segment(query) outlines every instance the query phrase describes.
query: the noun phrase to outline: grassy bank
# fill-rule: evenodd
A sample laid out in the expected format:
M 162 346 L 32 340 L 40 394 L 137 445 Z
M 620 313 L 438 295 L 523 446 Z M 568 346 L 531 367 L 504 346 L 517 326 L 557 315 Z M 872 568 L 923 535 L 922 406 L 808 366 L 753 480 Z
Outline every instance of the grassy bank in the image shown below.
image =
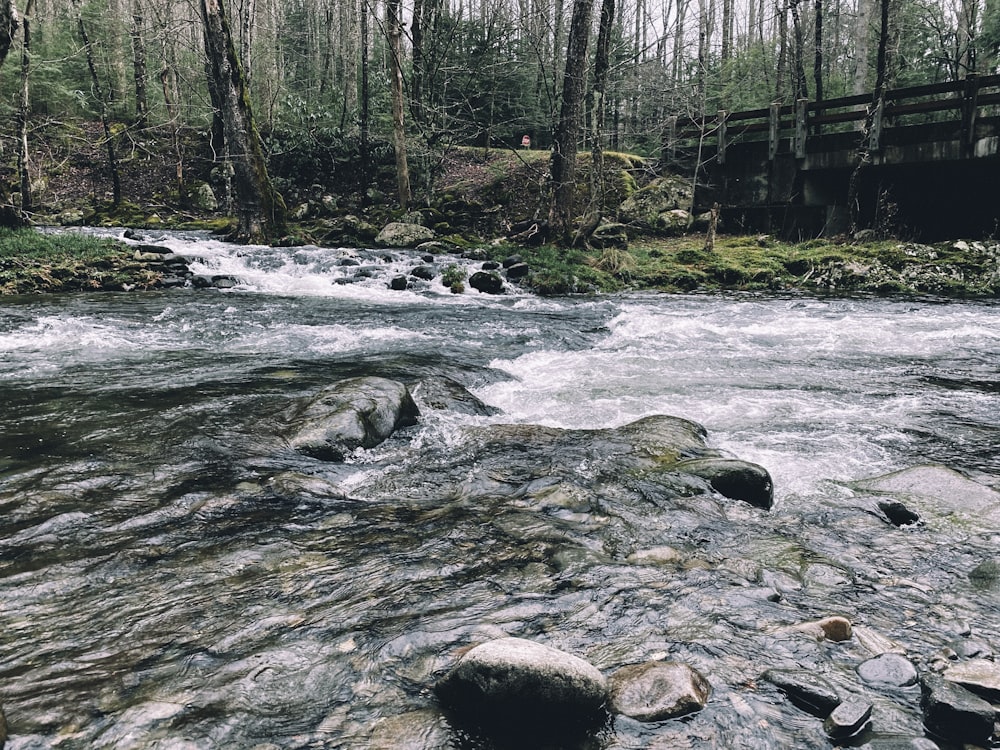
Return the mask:
M 726 236 L 717 238 L 714 251 L 705 251 L 703 237 L 693 235 L 679 238 L 638 240 L 631 243 L 628 250 L 567 251 L 545 248 L 520 251 L 522 256 L 534 269 L 532 284 L 541 293 L 563 293 L 589 290 L 612 291 L 630 289 L 669 292 L 758 291 L 801 290 L 834 293 L 919 294 L 949 296 L 994 297 L 1000 295 L 1000 243 L 956 242 L 931 246 L 890 240 L 855 243 L 815 240 L 799 243 L 784 242 L 769 236 Z
M 0 293 L 4 295 L 67 291 L 116 291 L 134 288 L 150 288 L 156 285 L 159 274 L 144 264 L 133 260 L 133 251 L 120 242 L 71 233 L 49 235 L 30 229 L 0 229 Z

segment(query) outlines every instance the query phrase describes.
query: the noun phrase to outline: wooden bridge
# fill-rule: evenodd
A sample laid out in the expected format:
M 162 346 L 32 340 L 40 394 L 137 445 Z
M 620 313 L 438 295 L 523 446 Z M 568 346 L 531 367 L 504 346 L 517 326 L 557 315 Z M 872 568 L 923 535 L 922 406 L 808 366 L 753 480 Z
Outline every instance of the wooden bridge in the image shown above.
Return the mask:
M 721 204 L 724 223 L 732 229 L 781 232 L 802 237 L 843 232 L 849 225 L 848 183 L 863 153 L 866 162 L 858 174 L 858 214 L 861 225 L 881 227 L 926 238 L 993 235 L 1000 229 L 1000 76 L 970 76 L 960 81 L 888 90 L 880 102 L 871 93 L 816 102 L 801 99 L 793 105 L 773 104 L 768 108 L 739 112 L 720 111 L 714 120 L 670 119 L 664 141 L 664 159 L 671 168 L 690 174 L 697 164 L 696 208 Z

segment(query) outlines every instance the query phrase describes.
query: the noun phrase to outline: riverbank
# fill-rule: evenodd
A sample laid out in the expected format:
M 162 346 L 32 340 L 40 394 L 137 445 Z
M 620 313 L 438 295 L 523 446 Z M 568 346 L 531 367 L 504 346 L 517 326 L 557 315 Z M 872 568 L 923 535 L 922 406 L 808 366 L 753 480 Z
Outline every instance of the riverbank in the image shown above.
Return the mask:
M 927 245 L 888 239 L 861 243 L 816 240 L 793 244 L 768 236 L 718 236 L 713 252 L 705 249 L 703 236 L 693 234 L 674 238 L 652 238 L 631 242 L 629 249 L 586 250 L 482 244 L 453 250 L 486 261 L 501 261 L 516 253 L 531 270 L 520 282 L 540 295 L 627 291 L 657 291 L 669 293 L 791 291 L 919 295 L 992 298 L 1000 295 L 1000 242 L 955 242 Z M 143 258 L 133 247 L 119 241 L 71 232 L 52 234 L 30 230 L 0 230 L 0 295 L 85 291 L 114 291 L 157 288 L 176 281 L 162 263 Z

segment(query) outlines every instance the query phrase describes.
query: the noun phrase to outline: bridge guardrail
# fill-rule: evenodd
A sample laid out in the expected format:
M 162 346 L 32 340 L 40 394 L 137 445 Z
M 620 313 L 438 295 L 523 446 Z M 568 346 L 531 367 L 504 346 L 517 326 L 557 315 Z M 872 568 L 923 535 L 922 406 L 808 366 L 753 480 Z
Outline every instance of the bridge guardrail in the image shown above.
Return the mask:
M 983 118 L 995 115 L 1000 107 L 1000 75 L 971 75 L 964 79 L 934 84 L 888 89 L 880 101 L 871 93 L 817 101 L 801 99 L 793 104 L 772 103 L 769 107 L 735 112 L 720 110 L 714 118 L 669 118 L 664 136 L 664 157 L 668 163 L 680 161 L 679 155 L 683 154 L 690 158 L 696 151 L 708 159 L 724 165 L 728 148 L 739 143 L 768 140 L 768 157 L 772 160 L 780 153 L 791 153 L 797 158 L 804 158 L 808 150 L 826 136 L 854 131 L 858 133 L 857 147 L 862 146 L 861 137 L 866 135 L 868 149 L 877 152 L 885 146 L 889 131 L 898 132 L 908 127 L 934 125 L 937 132 L 947 132 L 961 139 L 966 155 L 970 155 L 976 139 L 976 126 Z M 863 133 L 863 126 L 871 113 L 868 134 Z

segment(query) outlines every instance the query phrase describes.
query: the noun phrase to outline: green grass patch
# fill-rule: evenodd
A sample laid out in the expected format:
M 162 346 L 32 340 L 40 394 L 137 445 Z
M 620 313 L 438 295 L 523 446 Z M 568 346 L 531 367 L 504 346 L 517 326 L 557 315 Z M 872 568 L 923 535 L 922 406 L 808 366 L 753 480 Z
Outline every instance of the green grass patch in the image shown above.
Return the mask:
M 132 261 L 130 252 L 126 246 L 115 240 L 72 233 L 44 234 L 31 229 L 0 229 L 0 294 L 19 294 L 61 291 L 88 291 L 134 287 L 144 288 L 154 285 L 159 277 L 158 273 Z

